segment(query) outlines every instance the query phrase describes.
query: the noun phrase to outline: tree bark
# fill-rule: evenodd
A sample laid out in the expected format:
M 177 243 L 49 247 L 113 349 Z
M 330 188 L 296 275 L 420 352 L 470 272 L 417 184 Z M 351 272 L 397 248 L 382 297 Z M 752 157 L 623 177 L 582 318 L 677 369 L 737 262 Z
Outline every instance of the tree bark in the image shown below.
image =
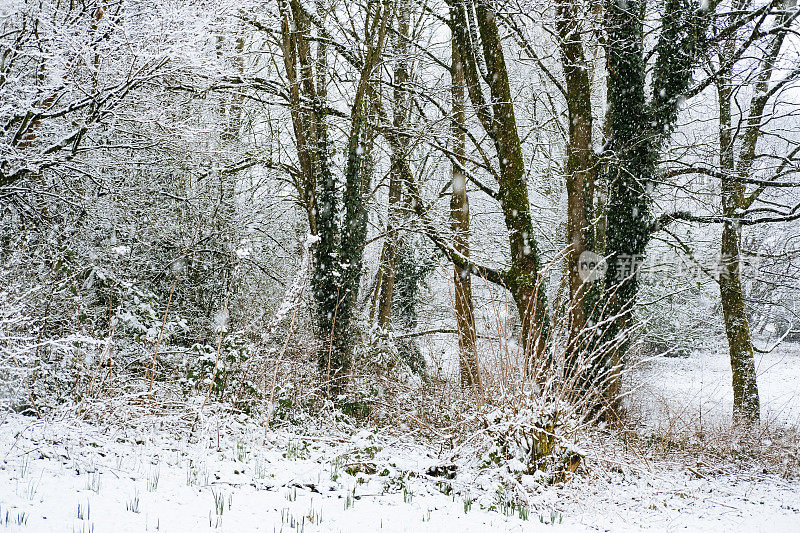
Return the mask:
M 731 112 L 732 96 L 732 85 L 731 72 L 727 70 L 720 73 L 717 85 L 720 119 L 719 131 L 720 147 L 720 169 L 731 177 L 721 179 L 723 216 L 728 217 L 723 223 L 721 242 L 721 259 L 719 281 L 723 317 L 728 343 L 732 374 L 733 400 L 733 418 L 735 423 L 756 422 L 760 416 L 760 404 L 755 370 L 754 353 L 750 329 L 745 306 L 741 280 L 740 262 L 741 226 L 737 218 L 741 216 L 746 185 L 733 178 L 736 165 L 734 153 L 734 136 Z M 735 43 L 726 43 L 726 47 L 731 53 Z
M 710 10 L 694 2 L 687 4 L 682 0 L 666 0 L 661 18 L 661 28 L 655 48 L 656 56 L 652 71 L 652 93 L 648 102 L 647 91 L 644 23 L 646 12 L 646 0 L 607 0 L 606 4 L 607 62 L 608 72 L 606 130 L 608 135 L 605 171 L 609 189 L 605 254 L 609 259 L 601 308 L 604 326 L 595 345 L 601 353 L 596 354 L 597 360 L 586 379 L 602 389 L 605 399 L 601 409 L 618 407 L 621 371 L 628 346 L 632 315 L 639 287 L 637 271 L 655 226 L 650 209 L 650 190 L 655 184 L 654 180 L 660 153 L 674 128 L 681 99 L 688 89 L 697 57 L 705 45 L 705 33 L 711 19 Z
M 604 312 L 604 328 L 601 334 L 603 352 L 588 373 L 586 383 L 593 383 L 604 398 L 602 408 L 615 405 L 619 387 L 619 375 L 633 308 L 638 290 L 638 278 L 632 264 L 643 254 L 650 237 L 650 212 L 646 184 L 654 178 L 656 154 L 651 136 L 650 123 L 652 118 L 648 112 L 645 89 L 645 66 L 642 19 L 644 8 L 644 0 L 635 0 L 622 4 L 614 0 L 608 0 L 606 7 L 606 25 L 608 37 L 607 68 L 609 72 L 607 93 L 608 109 L 606 119 L 609 138 L 607 145 L 612 158 L 606 169 L 609 194 L 605 256 L 609 257 L 602 305 Z
M 517 128 L 508 75 L 495 12 L 490 2 L 466 0 L 451 2 L 452 29 L 459 51 L 468 94 L 482 126 L 493 142 L 499 165 L 499 200 L 508 234 L 511 266 L 503 275 L 502 284 L 512 293 L 521 321 L 521 339 L 527 372 L 537 372 L 547 365 L 545 353 L 550 330 L 545 283 L 542 273 L 538 247 L 534 234 L 521 143 Z M 478 78 L 481 54 L 486 70 L 485 80 L 489 88 L 490 105 L 486 104 Z M 473 11 L 480 39 L 480 52 L 474 40 L 478 38 L 470 33 L 471 26 L 468 22 Z
M 741 236 L 740 227 L 734 222 L 726 221 L 723 225 L 722 239 L 721 243 L 722 261 L 719 283 L 724 321 L 728 342 L 732 373 L 733 399 L 733 418 L 735 423 L 752 423 L 760 420 L 760 402 L 756 376 L 753 344 L 742 290 L 740 266 L 740 248 Z
M 588 69 L 581 37 L 578 10 L 575 0 L 558 0 L 556 23 L 565 81 L 568 116 L 568 141 L 565 174 L 567 197 L 567 250 L 566 261 L 569 290 L 569 335 L 567 351 L 568 367 L 574 371 L 579 364 L 577 360 L 585 349 L 587 321 L 593 308 L 593 300 L 588 297 L 594 284 L 581 278 L 579 264 L 580 255 L 591 250 L 592 243 L 590 221 L 594 195 L 596 159 L 592 145 L 592 132 L 593 122 Z
M 386 239 L 382 253 L 381 272 L 379 278 L 378 324 L 385 329 L 389 326 L 391 318 L 392 299 L 394 291 L 395 269 L 398 241 L 398 230 L 401 220 L 402 191 L 408 169 L 408 138 L 404 133 L 410 108 L 410 102 L 407 87 L 409 72 L 407 60 L 408 47 L 407 42 L 409 30 L 409 7 L 407 2 L 400 2 L 397 9 L 398 29 L 395 41 L 394 96 L 394 108 L 393 125 L 395 141 L 392 146 L 391 166 L 389 176 L 389 203 L 386 233 Z
M 468 197 L 466 187 L 466 178 L 463 171 L 465 160 L 465 111 L 464 76 L 457 45 L 452 45 L 451 82 L 453 133 L 453 152 L 456 160 L 452 166 L 452 190 L 450 206 L 451 225 L 454 237 L 453 249 L 467 259 L 470 254 L 469 239 L 470 225 Z M 459 344 L 459 355 L 461 384 L 465 387 L 480 387 L 480 375 L 470 270 L 454 264 L 453 278 L 454 284 L 454 305 Z
M 364 36 L 364 58 L 351 106 L 344 175 L 344 192 L 341 198 L 332 170 L 328 145 L 326 122 L 325 90 L 328 65 L 323 42 L 318 43 L 316 66 L 312 60 L 310 28 L 310 16 L 298 0 L 277 0 L 281 21 L 281 43 L 285 70 L 289 84 L 289 101 L 301 177 L 297 181 L 300 196 L 307 211 L 311 233 L 318 237 L 314 252 L 315 264 L 312 285 L 316 305 L 315 320 L 319 343 L 318 364 L 331 396 L 335 397 L 344 391 L 351 367 L 354 338 L 352 327 L 357 314 L 356 303 L 362 274 L 363 252 L 367 226 L 366 195 L 371 171 L 369 157 L 370 144 L 373 138 L 366 95 L 382 56 L 390 12 L 390 2 L 369 3 L 367 18 L 372 20 Z
M 764 50 L 759 71 L 742 134 L 742 141 L 738 161 L 735 154 L 738 129 L 733 123 L 732 106 L 734 102 L 732 66 L 738 43 L 734 35 L 721 45 L 719 64 L 730 66 L 721 69 L 716 81 L 720 120 L 719 133 L 723 224 L 721 240 L 721 259 L 719 283 L 723 316 L 731 361 L 733 396 L 733 420 L 735 424 L 752 424 L 760 421 L 760 403 L 754 357 L 754 350 L 741 279 L 741 218 L 763 190 L 759 188 L 748 198 L 745 183 L 735 178 L 749 176 L 755 159 L 757 143 L 760 137 L 764 111 L 767 103 L 769 83 L 787 31 L 786 24 L 792 11 L 788 9 L 776 20 L 776 32 Z M 734 10 L 744 8 L 744 0 L 734 4 Z M 786 3 L 787 8 L 795 5 L 794 0 Z

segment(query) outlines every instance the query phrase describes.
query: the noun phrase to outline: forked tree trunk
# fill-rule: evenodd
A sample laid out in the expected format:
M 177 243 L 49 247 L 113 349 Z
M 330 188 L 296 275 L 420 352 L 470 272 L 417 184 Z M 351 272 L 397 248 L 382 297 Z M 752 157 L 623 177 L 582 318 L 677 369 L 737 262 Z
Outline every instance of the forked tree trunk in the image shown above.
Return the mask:
M 721 239 L 721 263 L 719 271 L 719 281 L 723 317 L 728 343 L 732 374 L 733 402 L 733 419 L 735 424 L 758 422 L 760 415 L 760 406 L 755 367 L 754 350 L 741 282 L 741 228 L 740 219 L 745 208 L 745 184 L 735 179 L 737 170 L 749 173 L 759 132 L 762 108 L 750 110 L 750 119 L 758 112 L 757 124 L 746 129 L 745 137 L 753 134 L 752 140 L 746 138 L 738 166 L 735 156 L 735 134 L 732 114 L 733 94 L 732 68 L 721 69 L 717 79 L 717 91 L 719 111 L 720 168 L 724 177 L 721 181 L 722 212 L 726 219 L 723 223 Z M 733 37 L 726 40 L 721 48 L 720 61 L 726 63 L 732 60 L 737 44 L 737 40 Z M 734 9 L 744 7 L 741 0 Z M 752 145 L 753 154 L 748 152 L 748 145 Z
M 636 271 L 642 259 L 654 227 L 650 206 L 650 190 L 655 184 L 658 159 L 675 126 L 681 100 L 688 90 L 697 58 L 706 43 L 705 34 L 711 19 L 710 10 L 697 3 L 668 0 L 663 3 L 660 33 L 655 47 L 656 55 L 652 70 L 648 69 L 648 53 L 645 48 L 645 15 L 648 6 L 646 0 L 606 0 L 606 14 L 604 23 L 607 35 L 607 67 L 608 73 L 606 127 L 608 133 L 606 175 L 609 185 L 605 256 L 610 257 L 601 304 L 604 325 L 597 345 L 604 353 L 587 377 L 587 381 L 604 389 L 605 403 L 598 408 L 615 410 L 618 406 L 621 371 L 629 340 L 639 283 Z M 649 99 L 645 96 L 649 86 L 652 92 Z
M 470 223 L 468 198 L 466 188 L 466 178 L 462 168 L 465 163 L 465 112 L 464 75 L 457 47 L 454 42 L 452 49 L 451 82 L 453 128 L 453 151 L 456 163 L 452 165 L 452 192 L 450 206 L 451 224 L 454 236 L 453 249 L 467 259 L 470 255 L 469 240 Z M 471 275 L 469 270 L 454 264 L 453 278 L 454 282 L 454 306 L 458 333 L 461 386 L 470 387 L 480 387 L 480 376 L 473 300 L 472 296 Z
M 723 213 L 728 219 L 724 221 L 721 239 L 721 260 L 719 282 L 722 310 L 729 350 L 732 374 L 733 400 L 733 419 L 736 424 L 759 421 L 760 415 L 760 404 L 755 370 L 754 351 L 742 288 L 740 265 L 741 226 L 738 220 L 744 201 L 745 185 L 733 178 L 735 168 L 733 123 L 731 113 L 732 87 L 730 70 L 720 73 L 720 80 L 717 87 L 720 117 L 720 167 L 728 177 L 721 180 Z M 727 43 L 731 48 L 734 43 Z
M 277 0 L 281 23 L 281 44 L 286 74 L 289 84 L 289 97 L 295 143 L 302 176 L 298 183 L 299 192 L 307 210 L 311 232 L 318 237 L 315 247 L 315 264 L 312 285 L 316 307 L 315 314 L 316 330 L 320 344 L 318 363 L 323 378 L 327 380 L 329 394 L 334 397 L 343 392 L 349 378 L 354 346 L 353 324 L 357 316 L 356 299 L 359 290 L 363 261 L 363 249 L 367 228 L 365 199 L 371 171 L 369 154 L 373 131 L 367 111 L 366 93 L 382 57 L 391 6 L 389 0 L 368 5 L 374 23 L 365 37 L 365 55 L 350 111 L 350 129 L 347 140 L 344 180 L 344 190 L 341 196 L 332 172 L 325 119 L 326 112 L 324 98 L 327 78 L 324 40 L 320 40 L 317 62 L 312 61 L 309 15 L 298 0 Z
M 491 2 L 464 0 L 451 2 L 452 30 L 459 50 L 467 91 L 481 125 L 493 142 L 498 161 L 498 198 L 508 234 L 511 265 L 499 281 L 509 290 L 516 304 L 521 321 L 521 341 L 525 358 L 525 368 L 530 373 L 537 373 L 547 365 L 546 348 L 549 330 L 545 281 L 541 271 L 541 262 L 537 242 L 534 236 L 526 176 L 520 138 L 518 133 L 507 68 L 497 22 L 497 17 Z M 489 103 L 485 98 L 479 81 L 478 64 L 486 68 L 485 81 L 489 88 Z M 480 43 L 475 42 L 480 35 Z

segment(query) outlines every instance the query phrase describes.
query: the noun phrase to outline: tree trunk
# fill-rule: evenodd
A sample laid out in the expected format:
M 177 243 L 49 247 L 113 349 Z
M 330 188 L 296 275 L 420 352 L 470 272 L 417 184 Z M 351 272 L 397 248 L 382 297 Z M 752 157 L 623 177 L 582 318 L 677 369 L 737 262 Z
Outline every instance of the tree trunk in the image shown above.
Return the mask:
M 721 262 L 719 272 L 719 283 L 723 316 L 731 361 L 733 396 L 733 422 L 737 424 L 757 422 L 760 417 L 760 403 L 756 378 L 753 343 L 742 290 L 740 265 L 741 227 L 739 220 L 745 208 L 745 184 L 734 179 L 737 166 L 735 156 L 735 135 L 732 114 L 733 93 L 732 74 L 731 69 L 723 69 L 718 76 L 717 89 L 719 112 L 720 169 L 726 177 L 721 182 L 723 215 L 728 218 L 723 222 L 721 241 Z M 724 42 L 720 56 L 721 62 L 728 62 L 735 52 L 736 42 L 734 38 Z M 739 166 L 749 167 L 749 154 L 743 150 L 743 157 Z
M 628 346 L 632 316 L 639 285 L 637 273 L 655 225 L 651 215 L 649 193 L 653 186 L 660 152 L 675 127 L 680 102 L 690 83 L 697 57 L 705 45 L 705 33 L 711 19 L 710 10 L 693 3 L 688 6 L 680 0 L 667 0 L 664 4 L 652 73 L 652 92 L 649 102 L 647 96 L 644 22 L 646 17 L 647 0 L 608 0 L 606 4 L 607 62 L 608 75 L 606 129 L 608 133 L 606 175 L 609 188 L 605 254 L 609 259 L 602 302 L 604 328 L 595 346 L 601 353 L 594 354 L 598 360 L 586 379 L 600 388 L 605 396 L 605 407 L 616 408 L 619 399 L 620 373 Z
M 398 31 L 395 41 L 394 96 L 394 110 L 393 123 L 395 142 L 392 143 L 392 152 L 389 180 L 389 205 L 386 234 L 386 239 L 382 253 L 378 308 L 378 324 L 384 328 L 388 327 L 391 319 L 392 298 L 394 290 L 396 260 L 401 209 L 402 189 L 408 167 L 408 139 L 404 132 L 409 113 L 410 103 L 407 87 L 409 72 L 407 61 L 408 46 L 407 41 L 409 30 L 409 7 L 407 2 L 401 2 L 397 9 Z
M 569 134 L 565 172 L 567 195 L 567 241 L 568 249 L 566 261 L 569 290 L 569 335 L 567 351 L 568 367 L 575 371 L 579 363 L 578 359 L 585 348 L 587 321 L 593 307 L 589 294 L 594 284 L 590 281 L 582 279 L 579 263 L 582 253 L 591 250 L 592 243 L 590 223 L 593 201 L 596 163 L 592 143 L 592 126 L 591 91 L 589 83 L 588 68 L 581 38 L 577 6 L 573 0 L 559 0 L 556 24 L 566 85 L 566 94 L 568 110 Z
M 467 0 L 451 3 L 452 29 L 459 50 L 467 91 L 483 128 L 492 139 L 499 163 L 498 183 L 499 189 L 498 197 L 508 234 L 511 266 L 503 275 L 502 284 L 510 291 L 518 309 L 522 330 L 521 338 L 526 370 L 530 373 L 536 373 L 547 365 L 545 353 L 549 330 L 545 281 L 542 275 L 538 246 L 534 234 L 521 143 L 517 128 L 508 75 L 495 12 L 489 2 Z M 471 34 L 473 8 L 475 24 L 480 37 L 483 61 L 487 70 L 485 78 L 490 94 L 490 106 L 485 101 L 478 78 L 478 66 L 481 56 L 476 42 L 477 36 Z
M 602 336 L 602 352 L 586 379 L 587 383 L 593 383 L 605 397 L 604 407 L 615 405 L 618 394 L 620 372 L 638 286 L 635 264 L 641 258 L 650 237 L 650 208 L 645 184 L 652 181 L 655 171 L 656 150 L 651 139 L 650 120 L 645 93 L 645 64 L 642 26 L 643 0 L 632 0 L 624 5 L 614 0 L 608 0 L 606 20 L 608 37 L 608 110 L 606 119 L 609 136 L 608 147 L 613 156 L 613 161 L 606 170 L 609 187 L 609 202 L 607 214 L 607 247 L 605 254 L 609 259 L 606 275 L 603 307 L 606 320 Z
M 389 1 L 367 5 L 374 22 L 365 38 L 365 57 L 357 83 L 350 113 L 350 127 L 345 152 L 347 156 L 344 173 L 344 192 L 341 198 L 332 170 L 326 125 L 325 89 L 327 82 L 327 67 L 326 48 L 321 39 L 317 49 L 317 62 L 312 61 L 309 15 L 298 0 L 277 0 L 281 21 L 281 44 L 286 74 L 289 84 L 289 100 L 297 153 L 302 176 L 296 182 L 308 215 L 311 233 L 319 237 L 315 247 L 315 266 L 312 285 L 316 307 L 315 312 L 316 332 L 319 340 L 318 363 L 321 374 L 328 384 L 328 393 L 334 398 L 344 391 L 351 367 L 354 338 L 352 325 L 356 317 L 356 304 L 363 268 L 363 250 L 367 227 L 365 199 L 371 173 L 369 154 L 373 133 L 365 95 L 382 57 L 390 11 Z
M 719 282 L 723 315 L 728 342 L 732 373 L 733 397 L 733 419 L 736 424 L 757 422 L 760 418 L 760 403 L 756 375 L 753 344 L 742 291 L 740 268 L 740 251 L 741 231 L 735 221 L 726 221 L 723 226 L 722 241 L 722 262 Z
M 455 251 L 467 259 L 470 255 L 469 242 L 470 223 L 468 198 L 466 188 L 466 178 L 463 171 L 465 160 L 465 111 L 464 76 L 457 46 L 452 46 L 451 83 L 454 151 L 455 161 L 452 167 L 452 192 L 450 205 L 451 225 L 453 230 Z M 470 271 L 454 264 L 453 278 L 454 282 L 454 305 L 458 334 L 461 385 L 467 387 L 480 387 L 480 376 L 475 321 Z

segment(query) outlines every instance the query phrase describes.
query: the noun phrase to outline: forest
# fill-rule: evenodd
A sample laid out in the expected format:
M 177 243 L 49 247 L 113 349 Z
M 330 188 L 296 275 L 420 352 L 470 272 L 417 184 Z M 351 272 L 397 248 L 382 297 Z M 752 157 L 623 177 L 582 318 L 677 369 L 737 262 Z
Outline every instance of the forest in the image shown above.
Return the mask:
M 0 527 L 13 531 L 198 531 L 548 531 L 798 531 L 800 527 L 800 5 L 794 0 L 42 0 L 0 0 L 0 456 Z

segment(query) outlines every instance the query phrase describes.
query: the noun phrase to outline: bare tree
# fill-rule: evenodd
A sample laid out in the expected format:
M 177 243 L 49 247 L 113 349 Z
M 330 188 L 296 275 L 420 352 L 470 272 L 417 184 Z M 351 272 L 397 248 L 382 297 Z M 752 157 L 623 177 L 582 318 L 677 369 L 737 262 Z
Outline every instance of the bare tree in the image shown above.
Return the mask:
M 469 241 L 470 225 L 469 204 L 466 179 L 463 169 L 465 162 L 465 94 L 463 68 L 460 58 L 458 47 L 454 42 L 452 48 L 451 76 L 453 148 L 454 160 L 452 164 L 452 189 L 450 205 L 451 223 L 453 234 L 453 250 L 465 259 L 470 257 Z M 460 373 L 462 386 L 480 386 L 480 373 L 477 346 L 477 336 L 470 270 L 454 264 L 453 268 L 454 296 L 454 304 L 460 352 Z
M 498 185 L 496 197 L 500 204 L 508 236 L 511 262 L 510 268 L 503 272 L 481 267 L 472 272 L 509 289 L 514 299 L 522 322 L 522 343 L 526 357 L 526 367 L 531 368 L 543 364 L 545 359 L 546 341 L 549 335 L 549 321 L 540 254 L 534 233 L 521 142 L 517 127 L 508 74 L 494 2 L 463 0 L 454 0 L 450 2 L 451 16 L 451 28 L 462 66 L 468 95 L 481 126 L 491 140 L 496 154 L 498 169 L 495 175 Z M 467 265 L 457 253 L 449 253 L 452 258 L 466 269 Z M 483 88 L 482 81 L 488 88 L 488 97 Z
M 700 216 L 684 213 L 670 214 L 668 218 L 721 223 L 722 229 L 720 245 L 721 261 L 718 280 L 732 371 L 734 396 L 733 417 L 737 423 L 756 423 L 760 417 L 760 406 L 754 357 L 754 349 L 742 282 L 742 232 L 745 227 L 763 223 L 787 222 L 800 218 L 797 214 L 798 206 L 782 205 L 781 198 L 765 199 L 766 193 L 777 188 L 798 187 L 797 183 L 786 180 L 796 173 L 800 145 L 796 139 L 779 140 L 787 154 L 779 157 L 756 151 L 760 142 L 766 135 L 781 106 L 781 95 L 798 77 L 800 71 L 796 65 L 776 80 L 776 74 L 781 70 L 778 65 L 787 36 L 799 13 L 793 0 L 776 4 L 777 9 L 765 11 L 752 25 L 752 32 L 743 38 L 741 32 L 727 32 L 713 51 L 710 65 L 712 82 L 717 94 L 719 121 L 719 167 L 693 165 L 673 170 L 672 175 L 698 173 L 719 181 L 721 188 L 721 211 L 718 215 Z M 733 4 L 731 26 L 745 26 L 749 2 L 742 0 Z M 774 16 L 773 28 L 765 31 L 761 30 L 769 14 Z M 740 93 L 750 87 L 752 95 L 748 98 Z M 763 31 L 763 37 L 758 40 L 752 37 Z

